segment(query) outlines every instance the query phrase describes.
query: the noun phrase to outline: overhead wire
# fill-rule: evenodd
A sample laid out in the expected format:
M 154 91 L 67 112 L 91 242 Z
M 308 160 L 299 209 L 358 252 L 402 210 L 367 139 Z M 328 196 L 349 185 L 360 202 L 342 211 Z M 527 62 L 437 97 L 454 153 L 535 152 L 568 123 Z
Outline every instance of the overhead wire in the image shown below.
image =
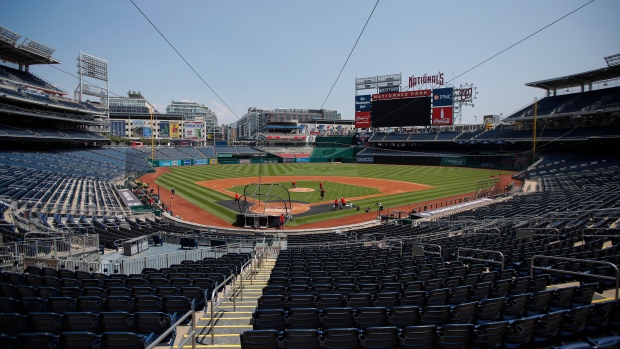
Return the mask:
M 228 109 L 238 120 L 239 118 L 232 108 L 230 108 L 224 100 L 217 93 L 194 68 L 176 48 L 157 27 L 141 9 L 137 6 L 133 0 L 129 0 L 143 16 L 160 35 L 177 54 L 193 72 L 209 89 Z
M 581 9 L 595 1 L 596 0 L 590 0 L 590 1 L 577 8 L 557 19 L 538 30 L 504 49 L 490 57 L 470 68 L 458 75 L 447 81 L 447 83 L 453 82 L 453 81 L 462 76 L 484 64 L 505 52 L 523 42 L 541 32 Z M 394 113 L 392 112 L 376 120 L 379 121 L 392 114 Z M 373 122 L 375 121 L 373 118 Z
M 521 43 L 539 33 L 555 24 L 565 18 L 576 12 L 595 1 L 596 0 L 590 0 L 590 1 L 568 13 L 545 26 L 508 47 L 479 63 L 448 81 L 451 82 L 473 70 L 489 61 L 505 52 Z
M 359 41 L 375 10 L 380 0 L 377 0 L 360 33 L 348 56 L 343 65 L 330 90 L 325 99 L 320 109 L 323 109 L 324 106 L 332 92 L 339 79 L 349 60 Z

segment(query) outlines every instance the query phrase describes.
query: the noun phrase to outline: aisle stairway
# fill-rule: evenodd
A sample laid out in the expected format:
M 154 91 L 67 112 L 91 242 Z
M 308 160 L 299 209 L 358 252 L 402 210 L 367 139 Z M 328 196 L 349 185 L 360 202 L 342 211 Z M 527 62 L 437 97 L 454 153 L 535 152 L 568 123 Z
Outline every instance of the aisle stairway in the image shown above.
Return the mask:
M 198 318 L 196 332 L 198 333 L 196 348 L 241 348 L 239 339 L 239 335 L 244 331 L 252 329 L 251 320 L 251 316 L 256 307 L 258 298 L 262 295 L 262 288 L 267 285 L 267 281 L 275 264 L 275 258 L 264 261 L 261 269 L 256 272 L 252 281 L 249 275 L 244 278 L 243 283 L 242 301 L 241 294 L 237 293 L 236 309 L 231 297 L 233 293 L 216 308 L 214 314 L 215 320 L 212 345 L 211 324 L 210 319 L 211 313 L 209 308 L 205 313 L 200 312 L 196 314 Z M 239 281 L 235 287 L 235 292 L 239 292 L 241 286 Z M 183 348 L 191 348 L 191 343 L 183 346 Z M 185 331 L 179 333 L 185 333 Z

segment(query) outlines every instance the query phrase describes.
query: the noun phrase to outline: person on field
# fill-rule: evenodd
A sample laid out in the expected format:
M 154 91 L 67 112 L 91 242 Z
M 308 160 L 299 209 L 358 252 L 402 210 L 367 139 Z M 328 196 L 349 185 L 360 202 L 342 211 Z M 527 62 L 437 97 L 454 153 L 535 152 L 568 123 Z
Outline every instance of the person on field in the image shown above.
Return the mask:
M 296 182 L 292 182 L 292 188 L 298 188 L 296 186 Z
M 237 193 L 235 193 L 235 203 L 236 205 L 239 201 L 239 194 Z
M 323 189 L 323 185 L 322 180 L 319 184 L 321 191 Z
M 336 198 L 334 201 L 334 210 L 338 210 L 339 208 L 339 200 Z
M 285 223 L 285 218 L 282 212 L 280 215 L 280 229 L 283 229 L 284 221 Z
M 321 188 L 320 193 L 321 200 L 325 199 L 324 198 L 325 193 L 325 189 L 323 188 Z
M 173 186 L 172 188 L 171 191 L 172 196 L 170 197 L 174 198 L 175 194 L 175 190 Z
M 343 209 L 346 207 L 346 201 L 344 197 L 343 198 L 342 196 L 340 201 Z

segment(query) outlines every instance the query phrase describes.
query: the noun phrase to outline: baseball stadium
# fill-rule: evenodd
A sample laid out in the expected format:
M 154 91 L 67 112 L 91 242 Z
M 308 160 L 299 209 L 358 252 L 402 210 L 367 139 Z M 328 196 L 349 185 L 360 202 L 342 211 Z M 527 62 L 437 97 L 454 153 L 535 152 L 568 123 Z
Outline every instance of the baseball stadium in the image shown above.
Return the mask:
M 440 85 L 439 77 L 409 78 L 409 90 L 359 95 L 358 91 L 396 82 L 394 75 L 356 80 L 356 120 L 329 127 L 329 121 L 272 122 L 253 138 L 200 135 L 209 129 L 175 116 L 155 121 L 151 111 L 134 120 L 114 119 L 107 87 L 82 84 L 82 74 L 107 86 L 108 62 L 80 51 L 78 61 L 80 76 L 79 98 L 72 99 L 60 88 L 26 69 L 38 65 L 63 66 L 53 57 L 54 49 L 0 26 L 0 319 L 0 348 L 362 348 L 618 348 L 620 344 L 620 233 L 620 93 L 620 87 L 607 86 L 607 82 L 620 80 L 620 55 L 608 56 L 598 69 L 531 82 L 518 81 L 547 95 L 498 120 L 491 115 L 478 125 L 457 124 L 456 114 L 475 99 L 475 87 Z M 166 130 L 172 142 L 156 142 Z M 84 101 L 86 95 L 101 98 L 100 102 Z

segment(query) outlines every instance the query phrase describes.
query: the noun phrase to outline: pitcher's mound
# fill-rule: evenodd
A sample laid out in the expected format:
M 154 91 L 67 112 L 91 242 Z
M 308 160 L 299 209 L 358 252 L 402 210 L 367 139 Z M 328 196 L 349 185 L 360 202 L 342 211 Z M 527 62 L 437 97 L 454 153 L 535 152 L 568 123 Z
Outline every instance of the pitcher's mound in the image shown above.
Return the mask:
M 292 188 L 288 190 L 292 192 L 311 192 L 315 191 L 314 189 L 310 188 Z

